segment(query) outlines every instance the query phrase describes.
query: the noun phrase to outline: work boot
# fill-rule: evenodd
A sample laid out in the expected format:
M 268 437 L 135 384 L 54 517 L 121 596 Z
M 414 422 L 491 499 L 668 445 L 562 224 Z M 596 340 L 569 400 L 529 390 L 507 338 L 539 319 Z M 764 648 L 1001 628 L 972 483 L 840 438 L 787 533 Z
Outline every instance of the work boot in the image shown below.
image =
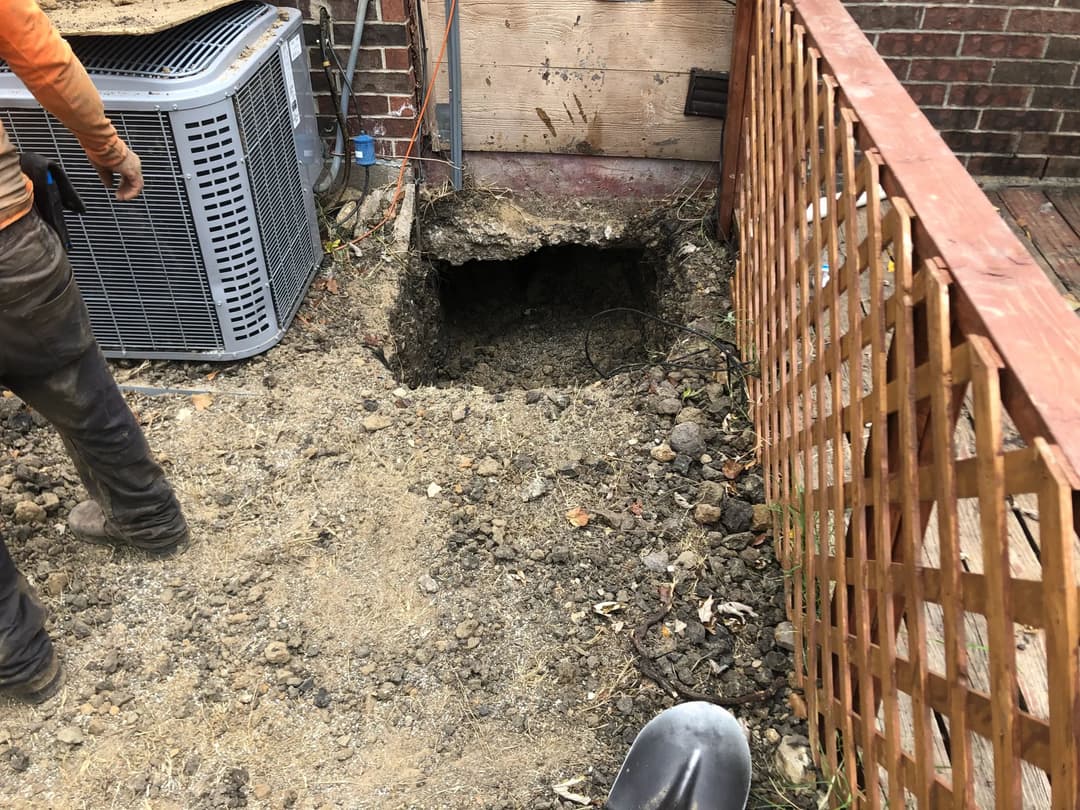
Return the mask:
M 88 543 L 136 548 L 154 556 L 165 557 L 171 556 L 185 549 L 191 538 L 186 525 L 181 534 L 158 544 L 149 544 L 132 541 L 121 530 L 108 520 L 100 506 L 92 499 L 80 503 L 71 510 L 68 520 L 68 527 L 76 538 Z
M 65 680 L 65 672 L 56 653 L 52 651 L 49 660 L 40 672 L 24 683 L 0 688 L 0 694 L 24 703 L 35 705 L 43 703 L 56 695 L 63 685 Z

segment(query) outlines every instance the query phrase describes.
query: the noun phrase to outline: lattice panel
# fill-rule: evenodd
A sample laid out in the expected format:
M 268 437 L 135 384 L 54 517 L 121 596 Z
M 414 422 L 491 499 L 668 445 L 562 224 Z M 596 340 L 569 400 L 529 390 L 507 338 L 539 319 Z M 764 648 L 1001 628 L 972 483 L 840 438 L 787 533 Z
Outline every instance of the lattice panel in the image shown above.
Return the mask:
M 777 504 L 777 548 L 788 572 L 789 611 L 797 631 L 796 669 L 805 693 L 814 754 L 830 786 L 833 806 L 886 807 L 1077 807 L 1080 710 L 1077 653 L 1080 631 L 1073 487 L 1058 448 L 1044 436 L 1019 433 L 1003 387 L 1009 371 L 990 336 L 966 331 L 950 269 L 938 255 L 921 255 L 915 246 L 918 201 L 884 190 L 898 187 L 842 87 L 791 6 L 756 0 L 737 209 L 741 256 L 734 286 L 743 358 L 761 368 L 752 392 L 770 500 Z

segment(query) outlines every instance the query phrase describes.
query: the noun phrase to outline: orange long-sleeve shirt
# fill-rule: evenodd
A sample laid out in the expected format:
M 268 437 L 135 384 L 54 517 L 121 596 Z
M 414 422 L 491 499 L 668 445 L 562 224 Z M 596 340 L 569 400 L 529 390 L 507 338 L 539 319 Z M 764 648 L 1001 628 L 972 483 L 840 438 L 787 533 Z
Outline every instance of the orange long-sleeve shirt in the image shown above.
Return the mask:
M 0 56 L 43 106 L 75 134 L 93 164 L 111 168 L 123 161 L 127 148 L 106 116 L 100 96 L 83 67 L 34 0 L 0 0 Z M 32 187 L 19 168 L 19 155 L 0 123 L 0 229 L 22 217 L 32 207 Z

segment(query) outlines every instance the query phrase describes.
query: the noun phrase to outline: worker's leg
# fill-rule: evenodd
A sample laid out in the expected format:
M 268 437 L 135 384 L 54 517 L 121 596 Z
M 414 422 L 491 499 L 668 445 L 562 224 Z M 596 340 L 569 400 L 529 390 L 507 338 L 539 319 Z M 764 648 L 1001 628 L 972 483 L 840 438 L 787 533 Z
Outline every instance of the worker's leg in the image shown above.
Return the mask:
M 44 628 L 44 610 L 26 580 L 19 573 L 2 540 L 0 540 L 0 692 L 34 700 L 43 699 L 49 695 L 44 693 L 59 676 L 59 670 L 49 637 Z
M 76 526 L 76 513 L 72 514 L 72 529 L 90 539 L 119 540 L 149 551 L 168 551 L 187 539 L 187 526 L 174 493 L 151 454 L 141 430 L 117 386 L 90 332 L 88 313 L 73 278 L 68 260 L 55 234 L 33 214 L 4 230 L 19 229 L 0 238 L 8 243 L 7 255 L 0 253 L 0 371 L 9 388 L 53 424 L 59 432 L 94 503 L 98 526 Z

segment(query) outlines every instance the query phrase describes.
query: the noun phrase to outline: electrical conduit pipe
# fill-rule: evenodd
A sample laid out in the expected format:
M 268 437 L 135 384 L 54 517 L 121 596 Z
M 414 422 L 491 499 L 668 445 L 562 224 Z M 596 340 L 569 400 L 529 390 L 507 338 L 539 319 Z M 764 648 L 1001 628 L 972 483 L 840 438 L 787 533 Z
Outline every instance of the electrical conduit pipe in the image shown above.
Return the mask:
M 348 108 L 351 94 L 349 89 L 353 83 L 369 0 L 359 0 L 355 20 L 352 42 L 346 66 L 345 79 L 342 86 L 340 106 L 343 118 L 348 121 Z M 316 189 L 320 192 L 325 192 L 336 182 L 342 167 L 342 162 L 345 157 L 346 132 L 339 131 L 335 141 L 331 169 L 323 183 Z

